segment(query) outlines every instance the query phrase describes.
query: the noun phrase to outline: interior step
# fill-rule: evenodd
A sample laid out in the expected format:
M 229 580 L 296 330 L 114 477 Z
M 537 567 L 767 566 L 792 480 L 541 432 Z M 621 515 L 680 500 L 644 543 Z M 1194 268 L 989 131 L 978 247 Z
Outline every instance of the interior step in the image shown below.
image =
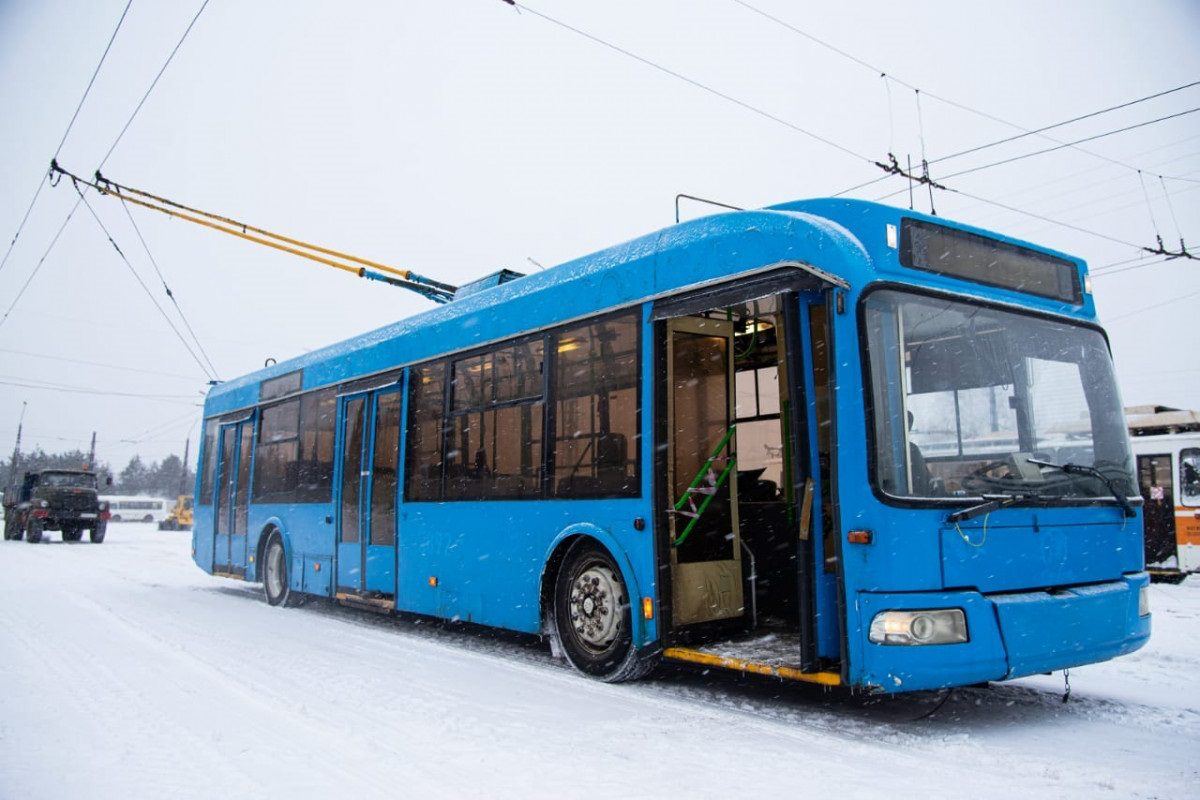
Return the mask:
M 830 671 L 806 672 L 800 668 L 798 655 L 800 644 L 798 635 L 779 632 L 756 632 L 741 637 L 694 647 L 669 647 L 664 650 L 664 657 L 673 660 L 732 670 L 830 686 L 839 686 L 842 682 L 839 673 Z

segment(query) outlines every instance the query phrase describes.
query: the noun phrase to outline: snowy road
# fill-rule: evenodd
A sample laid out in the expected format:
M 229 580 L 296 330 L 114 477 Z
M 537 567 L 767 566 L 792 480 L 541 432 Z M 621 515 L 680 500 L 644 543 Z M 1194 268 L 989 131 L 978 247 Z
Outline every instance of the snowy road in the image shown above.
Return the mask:
M 158 532 L 148 525 L 112 525 L 104 545 L 0 542 L 0 797 L 13 798 L 579 797 L 601 792 L 621 797 L 1159 797 L 1200 797 L 1200 584 L 1154 588 L 1155 635 L 1147 649 L 1129 658 L 1072 672 L 1072 702 L 1061 703 L 1062 675 L 955 693 L 937 714 L 917 721 L 937 698 L 930 695 L 872 702 L 836 699 L 803 687 L 675 671 L 638 684 L 610 686 L 580 678 L 529 644 L 347 610 L 320 601 L 289 610 L 267 607 L 253 586 L 206 576 L 190 564 L 190 535 Z

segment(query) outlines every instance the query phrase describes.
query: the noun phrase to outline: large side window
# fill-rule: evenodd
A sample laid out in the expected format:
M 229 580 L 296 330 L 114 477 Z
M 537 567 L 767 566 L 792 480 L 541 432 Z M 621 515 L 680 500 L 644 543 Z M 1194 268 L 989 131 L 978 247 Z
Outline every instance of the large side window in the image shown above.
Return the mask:
M 553 389 L 555 407 L 553 494 L 558 497 L 636 496 L 639 487 L 638 368 L 639 328 L 637 314 L 628 314 L 561 331 L 553 337 L 556 359 Z
M 405 499 L 416 501 L 440 500 L 443 474 L 442 439 L 446 364 L 441 362 L 414 367 L 410 372 L 410 381 L 405 473 L 406 477 Z
M 211 505 L 217 457 L 217 432 L 219 427 L 216 419 L 210 419 L 205 422 L 202 456 L 200 497 L 196 499 L 198 505 Z
M 294 502 L 312 503 L 329 501 L 332 486 L 337 395 L 333 387 L 303 395 L 300 400 L 299 441 Z
M 253 487 L 254 502 L 267 503 L 291 502 L 292 491 L 296 485 L 296 472 L 298 461 L 300 399 L 296 398 L 263 408 L 260 417 Z
M 541 496 L 543 421 L 543 339 L 534 339 L 452 362 L 451 398 L 446 455 L 446 499 L 519 498 Z

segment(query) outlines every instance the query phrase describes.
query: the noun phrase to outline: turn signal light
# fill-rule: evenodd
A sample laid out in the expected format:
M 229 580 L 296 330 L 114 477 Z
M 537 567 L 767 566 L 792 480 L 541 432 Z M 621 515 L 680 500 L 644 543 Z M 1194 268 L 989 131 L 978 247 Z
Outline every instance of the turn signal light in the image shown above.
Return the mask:
M 430 576 L 428 580 L 429 586 L 436 588 L 438 585 L 438 578 L 435 576 Z
M 872 531 L 863 529 L 858 530 L 852 530 L 848 532 L 847 537 L 849 543 L 856 544 L 871 544 L 873 538 Z
M 642 597 L 642 611 L 644 619 L 649 620 L 653 619 L 654 615 L 654 605 L 652 597 Z

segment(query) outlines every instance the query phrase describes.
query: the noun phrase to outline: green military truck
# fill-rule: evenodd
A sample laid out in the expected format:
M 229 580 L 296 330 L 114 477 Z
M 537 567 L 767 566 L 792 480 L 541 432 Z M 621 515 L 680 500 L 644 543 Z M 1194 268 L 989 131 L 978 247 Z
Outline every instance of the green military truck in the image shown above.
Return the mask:
M 31 543 L 39 543 L 47 530 L 61 530 L 63 542 L 79 542 L 86 528 L 92 543 L 99 543 L 104 540 L 109 514 L 107 504 L 98 499 L 96 474 L 90 471 L 49 469 L 24 474 L 21 479 L 4 493 L 4 540 L 19 540 L 24 538 Z

